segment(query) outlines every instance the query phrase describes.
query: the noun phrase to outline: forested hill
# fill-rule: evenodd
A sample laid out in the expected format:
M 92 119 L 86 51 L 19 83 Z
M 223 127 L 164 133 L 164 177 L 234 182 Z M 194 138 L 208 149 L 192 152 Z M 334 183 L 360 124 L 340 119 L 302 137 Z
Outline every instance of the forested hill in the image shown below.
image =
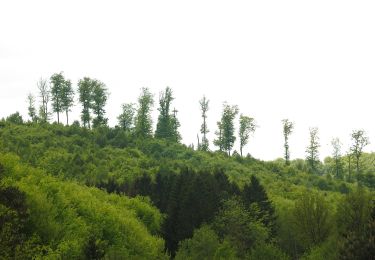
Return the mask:
M 166 138 L 139 136 L 120 127 L 110 128 L 102 125 L 91 130 L 76 123 L 69 126 L 39 122 L 25 122 L 15 114 L 0 122 L 0 253 L 3 258 L 29 259 L 34 258 L 59 259 L 160 259 L 172 257 L 180 259 L 373 259 L 375 252 L 374 165 L 375 154 L 363 154 L 361 160 L 361 172 L 348 178 L 348 158 L 342 158 L 341 175 L 337 175 L 337 166 L 332 158 L 328 158 L 312 171 L 305 160 L 294 160 L 287 164 L 282 159 L 268 162 L 260 161 L 249 156 L 197 150 Z

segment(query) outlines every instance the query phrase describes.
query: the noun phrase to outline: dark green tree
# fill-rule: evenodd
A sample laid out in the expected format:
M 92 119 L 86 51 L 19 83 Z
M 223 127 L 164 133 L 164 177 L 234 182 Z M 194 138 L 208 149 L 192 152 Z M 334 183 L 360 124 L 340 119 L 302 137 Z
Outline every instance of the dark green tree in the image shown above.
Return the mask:
M 60 123 L 60 119 L 59 115 L 63 110 L 62 104 L 63 90 L 65 83 L 65 79 L 62 72 L 59 73 L 56 73 L 52 75 L 50 79 L 51 87 L 50 93 L 51 93 L 52 106 L 53 112 L 57 112 L 57 122 Z
M 223 110 L 221 119 L 219 127 L 220 127 L 219 132 L 218 138 L 215 142 L 220 148 L 221 146 L 223 150 L 227 152 L 228 156 L 230 156 L 234 143 L 236 139 L 235 134 L 234 120 L 236 116 L 238 113 L 238 107 L 236 106 L 232 106 L 224 102 L 223 106 Z
M 200 131 L 202 135 L 202 142 L 200 145 L 199 149 L 203 151 L 208 151 L 209 149 L 209 142 L 207 138 L 207 135 L 209 131 L 208 129 L 206 119 L 207 121 L 207 113 L 209 109 L 209 101 L 204 95 L 203 97 L 199 102 L 201 110 L 201 115 L 203 120 Z
M 240 117 L 239 125 L 239 130 L 240 148 L 240 152 L 241 158 L 243 155 L 243 148 L 248 142 L 250 134 L 254 133 L 257 126 L 256 125 L 254 119 L 247 116 L 245 116 L 241 114 Z
M 310 169 L 310 171 L 316 173 L 317 169 L 317 166 L 319 162 L 319 152 L 318 150 L 320 146 L 319 141 L 318 132 L 318 128 L 314 127 L 309 129 L 310 136 L 310 140 L 309 145 L 306 150 L 307 156 L 306 154 L 306 159 L 309 165 Z
M 83 123 L 83 126 L 86 127 L 90 128 L 91 117 L 90 110 L 92 106 L 92 85 L 93 80 L 87 77 L 83 77 L 85 78 L 79 80 L 78 85 L 79 100 L 81 104 L 82 108 L 81 115 L 81 119 Z
M 119 126 L 126 131 L 130 132 L 134 127 L 134 117 L 136 112 L 135 108 L 135 104 L 131 103 L 127 103 L 122 105 L 122 113 L 118 116 L 117 120 L 118 119 Z
M 250 210 L 253 204 L 255 203 L 259 209 L 257 213 L 257 219 L 263 223 L 266 227 L 270 229 L 270 233 L 275 236 L 275 227 L 276 221 L 275 210 L 264 188 L 260 183 L 258 179 L 252 174 L 250 184 L 245 184 L 242 195 L 243 201 L 246 208 Z
M 61 104 L 62 110 L 64 110 L 66 114 L 66 124 L 69 125 L 69 115 L 68 115 L 71 110 L 72 105 L 73 107 L 74 101 L 74 91 L 72 87 L 72 84 L 70 80 L 65 80 L 65 81 L 62 88 Z
M 284 144 L 285 151 L 284 154 L 285 164 L 288 165 L 290 164 L 290 159 L 289 142 L 289 137 L 292 132 L 295 124 L 287 119 L 283 119 L 282 122 L 283 126 Z
M 105 110 L 105 106 L 107 102 L 108 96 L 108 91 L 105 85 L 105 84 L 98 80 L 94 79 L 93 81 L 92 79 L 92 109 L 93 113 L 95 116 L 93 119 L 93 127 L 96 127 L 103 126 L 107 125 L 108 120 L 105 116 L 106 111 Z
M 152 122 L 151 113 L 152 107 L 154 103 L 153 96 L 150 92 L 148 88 L 141 88 L 141 93 L 138 99 L 138 106 L 135 124 L 135 132 L 138 137 L 146 138 L 152 136 Z

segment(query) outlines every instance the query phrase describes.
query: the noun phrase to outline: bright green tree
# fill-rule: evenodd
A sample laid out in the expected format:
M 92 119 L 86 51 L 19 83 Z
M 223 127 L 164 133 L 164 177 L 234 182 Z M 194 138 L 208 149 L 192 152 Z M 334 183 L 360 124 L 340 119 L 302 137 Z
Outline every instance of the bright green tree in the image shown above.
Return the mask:
M 330 232 L 331 226 L 329 219 L 329 210 L 328 205 L 326 201 L 322 195 L 316 192 L 310 191 L 304 191 L 295 202 L 295 207 L 293 211 L 294 223 L 301 242 L 307 250 L 308 249 L 321 243 L 327 238 Z
M 240 115 L 239 124 L 239 129 L 240 149 L 240 153 L 241 157 L 243 155 L 242 150 L 243 152 L 243 148 L 248 142 L 250 134 L 254 133 L 256 128 L 256 124 L 255 123 L 254 118 L 248 117 L 249 116 Z
M 151 137 L 152 135 L 152 122 L 151 113 L 152 107 L 154 103 L 153 96 L 150 92 L 148 88 L 141 88 L 141 93 L 138 99 L 138 106 L 135 124 L 135 132 L 138 137 L 146 138 L 147 137 Z

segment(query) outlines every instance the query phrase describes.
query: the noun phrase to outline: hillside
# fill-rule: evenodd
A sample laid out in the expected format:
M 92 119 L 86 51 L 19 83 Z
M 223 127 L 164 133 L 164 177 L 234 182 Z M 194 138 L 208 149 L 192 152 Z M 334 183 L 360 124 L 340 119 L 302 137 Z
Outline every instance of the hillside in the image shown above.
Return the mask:
M 332 158 L 328 158 L 319 165 L 319 173 L 309 173 L 305 160 L 295 160 L 288 166 L 281 160 L 266 162 L 236 154 L 229 156 L 221 152 L 198 151 L 175 142 L 158 138 L 139 138 L 120 128 L 100 127 L 90 130 L 75 124 L 68 126 L 44 123 L 15 123 L 5 119 L 0 122 L 1 232 L 0 246 L 4 258 L 19 256 L 26 258 L 38 257 L 42 258 L 99 259 L 104 257 L 108 259 L 157 259 L 171 256 L 180 259 L 214 259 L 227 258 L 274 259 L 292 259 L 296 258 L 315 259 L 328 255 L 329 259 L 364 259 L 364 254 L 373 254 L 374 226 L 374 154 L 364 154 L 361 175 L 349 182 L 346 177 L 336 178 L 333 171 Z M 343 157 L 344 170 L 347 163 Z M 359 252 L 361 247 L 368 248 Z

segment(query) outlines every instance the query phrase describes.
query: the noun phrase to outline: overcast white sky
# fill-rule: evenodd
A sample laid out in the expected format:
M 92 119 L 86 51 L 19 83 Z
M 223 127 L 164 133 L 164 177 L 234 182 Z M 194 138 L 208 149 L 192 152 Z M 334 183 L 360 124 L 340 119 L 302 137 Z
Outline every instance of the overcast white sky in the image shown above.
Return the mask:
M 0 118 L 17 111 L 27 117 L 26 95 L 30 92 L 36 93 L 36 83 L 38 79 L 61 71 L 76 84 L 79 79 L 85 76 L 96 78 L 104 82 L 111 92 L 107 108 L 109 123 L 113 126 L 124 102 L 136 102 L 140 87 L 149 87 L 157 100 L 159 92 L 167 86 L 172 88 L 176 98 L 173 106 L 177 107 L 184 144 L 196 143 L 196 135 L 200 128 L 201 121 L 198 101 L 205 94 L 210 100 L 208 119 L 210 132 L 209 139 L 213 140 L 223 101 L 238 105 L 242 113 L 255 117 L 259 127 L 245 151 L 260 159 L 274 159 L 283 155 L 283 144 L 281 120 L 286 117 L 295 122 L 295 129 L 290 141 L 292 158 L 305 156 L 309 127 L 319 127 L 321 143 L 321 159 L 331 153 L 330 142 L 332 137 L 340 137 L 347 151 L 352 130 L 358 128 L 366 130 L 372 142 L 365 150 L 373 151 L 375 147 L 374 100 L 375 72 L 375 1 L 331 1 L 327 0 L 303 1 L 201 1 L 141 1 L 8 1 L 2 0 L 0 6 Z M 75 106 L 71 119 L 79 119 L 79 106 Z M 156 122 L 157 112 L 155 106 L 154 117 Z

